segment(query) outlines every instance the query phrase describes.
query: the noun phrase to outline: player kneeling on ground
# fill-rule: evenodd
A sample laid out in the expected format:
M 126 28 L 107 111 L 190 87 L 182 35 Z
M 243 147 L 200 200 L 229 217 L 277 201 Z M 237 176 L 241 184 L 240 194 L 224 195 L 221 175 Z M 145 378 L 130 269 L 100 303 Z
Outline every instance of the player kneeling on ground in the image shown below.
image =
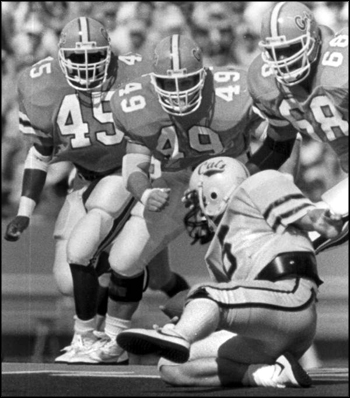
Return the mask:
M 296 186 L 288 175 L 270 169 L 250 176 L 244 165 L 235 159 L 224 157 L 216 157 L 201 163 L 193 172 L 186 197 L 193 211 L 194 206 L 205 215 L 210 228 L 216 230 L 205 259 L 213 282 L 197 284 L 188 293 L 183 314 L 177 324 L 168 324 L 155 330 L 131 329 L 121 332 L 117 338 L 118 344 L 130 352 L 141 355 L 155 353 L 161 357 L 158 366 L 162 379 L 169 384 L 179 386 L 223 386 L 235 384 L 281 388 L 288 387 L 310 387 L 311 379 L 297 361 L 312 344 L 316 330 L 316 299 L 321 281 L 318 275 L 314 250 L 307 231 L 314 230 L 327 237 L 335 237 L 341 231 L 342 225 L 341 217 L 326 209 L 317 208 Z

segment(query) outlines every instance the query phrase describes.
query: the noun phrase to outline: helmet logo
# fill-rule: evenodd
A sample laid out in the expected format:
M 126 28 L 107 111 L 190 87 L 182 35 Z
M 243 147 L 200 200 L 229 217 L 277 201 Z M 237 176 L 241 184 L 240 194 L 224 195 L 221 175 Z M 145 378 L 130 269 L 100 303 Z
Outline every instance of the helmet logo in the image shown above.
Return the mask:
M 104 38 L 109 42 L 110 42 L 110 38 L 107 32 L 104 28 L 101 28 L 101 33 Z
M 157 52 L 155 51 L 154 50 L 153 65 L 153 66 L 157 66 L 159 60 L 159 56 Z
M 200 165 L 198 172 L 199 175 L 211 175 L 220 172 L 220 173 L 224 171 L 226 166 L 226 163 L 221 159 L 219 160 L 209 160 Z
M 201 52 L 199 48 L 195 48 L 192 50 L 192 54 L 197 61 L 200 62 L 201 60 Z
M 305 31 L 307 27 L 307 23 L 309 20 L 309 24 L 310 24 L 312 20 L 312 16 L 311 14 L 304 11 L 302 16 L 299 15 L 295 17 L 295 23 L 300 30 Z

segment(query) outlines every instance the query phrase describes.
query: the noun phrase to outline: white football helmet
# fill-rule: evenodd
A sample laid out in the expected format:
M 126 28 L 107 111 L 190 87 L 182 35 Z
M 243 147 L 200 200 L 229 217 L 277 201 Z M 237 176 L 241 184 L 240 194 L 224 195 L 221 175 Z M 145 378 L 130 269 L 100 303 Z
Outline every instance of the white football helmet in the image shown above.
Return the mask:
M 214 219 L 221 215 L 225 211 L 228 202 L 237 187 L 250 176 L 248 169 L 238 160 L 228 157 L 223 156 L 209 159 L 203 162 L 195 168 L 192 174 L 189 185 L 189 189 L 197 191 L 199 203 L 201 209 L 203 213 L 207 218 Z
M 67 80 L 68 84 L 77 90 L 84 91 L 100 88 L 107 79 L 108 68 L 111 57 L 110 39 L 106 30 L 99 22 L 91 18 L 85 17 L 79 17 L 68 23 L 63 29 L 60 35 L 58 57 L 61 68 Z
M 310 74 L 311 64 L 317 57 L 321 43 L 320 31 L 313 14 L 307 6 L 298 2 L 279 2 L 272 7 L 263 17 L 261 27 L 261 40 L 258 44 L 262 50 L 262 58 L 265 63 L 269 65 L 275 74 L 277 81 L 286 86 L 292 86 L 301 82 Z
M 199 47 L 190 39 L 186 36 L 175 34 L 164 39 L 156 46 L 153 61 L 153 71 L 151 74 L 151 81 L 158 96 L 158 99 L 164 111 L 170 114 L 180 116 L 185 116 L 197 110 L 201 103 L 202 97 L 202 91 L 206 73 L 203 64 L 202 53 Z

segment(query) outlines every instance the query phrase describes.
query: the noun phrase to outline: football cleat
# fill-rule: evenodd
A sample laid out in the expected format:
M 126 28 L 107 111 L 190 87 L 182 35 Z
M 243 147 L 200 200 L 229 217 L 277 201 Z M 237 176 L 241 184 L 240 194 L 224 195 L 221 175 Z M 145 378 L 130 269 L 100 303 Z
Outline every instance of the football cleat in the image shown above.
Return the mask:
M 72 341 L 70 345 L 62 349 L 64 353 L 57 357 L 54 362 L 57 363 L 68 363 L 80 352 L 90 348 L 98 339 L 95 334 L 91 331 L 83 334 L 75 333 L 73 337 Z
M 189 359 L 190 349 L 190 343 L 173 330 L 174 326 L 173 324 L 169 324 L 156 330 L 138 329 L 131 329 L 121 332 L 117 337 L 117 342 L 120 347 L 133 354 L 138 355 L 156 354 L 173 362 L 180 363 L 184 363 Z
M 286 353 L 278 358 L 275 363 L 275 370 L 274 374 L 272 378 L 272 382 L 275 387 L 280 388 L 291 387 L 302 388 L 311 387 L 312 381 L 310 377 L 295 358 L 290 353 Z
M 76 364 L 80 363 L 89 364 L 127 364 L 128 360 L 128 355 L 122 348 L 117 345 L 118 344 L 103 332 L 93 332 L 98 338 L 95 343 L 85 350 L 81 350 L 74 356 L 70 359 L 69 364 Z

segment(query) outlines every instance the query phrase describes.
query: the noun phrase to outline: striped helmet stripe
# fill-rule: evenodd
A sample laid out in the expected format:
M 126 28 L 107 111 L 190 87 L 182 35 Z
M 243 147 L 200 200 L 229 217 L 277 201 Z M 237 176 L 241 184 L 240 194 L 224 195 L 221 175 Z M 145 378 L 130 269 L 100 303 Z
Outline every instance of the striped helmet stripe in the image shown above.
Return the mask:
M 177 34 L 175 35 L 173 35 L 171 41 L 171 54 L 172 66 L 172 70 L 176 71 L 180 69 L 180 62 L 179 43 L 179 35 Z
M 80 17 L 79 20 L 79 31 L 80 41 L 84 43 L 88 42 L 89 40 L 89 31 L 87 19 L 86 17 Z
M 271 37 L 275 37 L 279 36 L 278 29 L 278 19 L 280 12 L 281 8 L 288 2 L 279 2 L 274 8 L 271 15 L 271 23 L 270 27 L 271 33 Z

